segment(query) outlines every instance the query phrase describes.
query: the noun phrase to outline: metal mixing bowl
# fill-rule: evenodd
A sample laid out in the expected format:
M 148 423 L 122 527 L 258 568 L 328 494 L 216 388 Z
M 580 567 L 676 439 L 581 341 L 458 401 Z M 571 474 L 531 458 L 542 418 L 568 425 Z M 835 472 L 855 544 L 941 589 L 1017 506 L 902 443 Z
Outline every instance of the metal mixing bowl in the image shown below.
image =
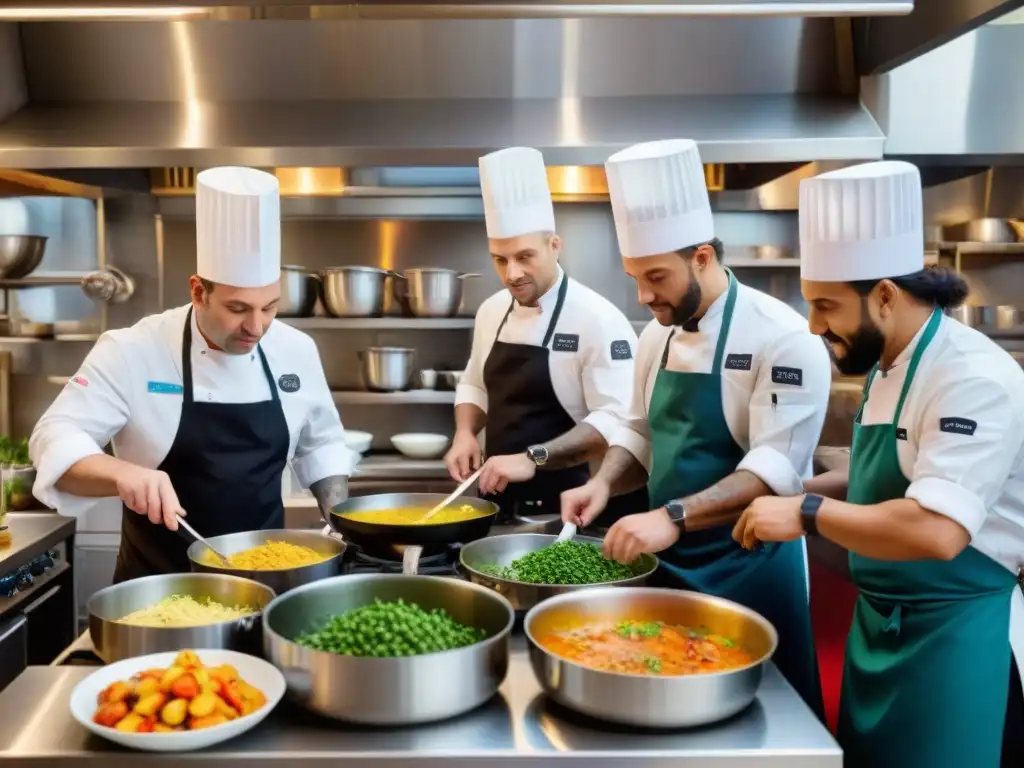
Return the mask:
M 282 318 L 303 317 L 312 316 L 319 293 L 320 280 L 316 274 L 299 266 L 281 265 L 281 297 L 278 307 L 277 316 Z
M 188 573 L 160 575 L 138 578 L 105 588 L 93 594 L 87 604 L 90 634 L 97 655 L 108 664 L 131 657 L 190 648 L 207 649 L 229 649 L 259 655 L 261 651 L 261 626 L 258 615 L 276 596 L 273 590 L 252 580 L 221 574 Z M 151 606 L 172 595 L 188 595 L 198 599 L 209 598 L 227 606 L 250 606 L 255 609 L 253 613 L 239 619 L 195 627 L 147 627 L 117 623 L 119 619 L 135 611 Z
M 527 613 L 524 623 L 533 671 L 546 693 L 565 706 L 594 718 L 636 726 L 669 728 L 698 726 L 726 719 L 752 704 L 762 679 L 764 665 L 774 653 L 779 639 L 774 626 L 759 614 L 735 602 L 690 591 L 635 587 L 620 589 L 590 589 L 554 597 L 539 604 Z M 625 620 L 652 621 L 703 628 L 729 638 L 753 655 L 755 661 L 747 667 L 721 672 L 673 676 L 639 675 L 599 671 L 566 660 L 542 648 L 536 639 L 548 632 L 576 627 L 585 622 L 617 622 Z
M 27 276 L 38 267 L 42 260 L 48 238 L 44 236 L 30 235 L 0 235 L 0 279 L 20 279 Z
M 460 563 L 467 573 L 471 581 L 495 590 L 507 598 L 516 610 L 527 610 L 542 601 L 557 595 L 604 587 L 631 587 L 644 585 L 658 567 L 658 560 L 654 555 L 646 554 L 641 556 L 643 571 L 632 578 L 591 585 L 538 585 L 504 579 L 486 573 L 481 568 L 490 565 L 502 567 L 527 554 L 550 546 L 557 541 L 557 536 L 525 533 L 488 537 L 464 545 L 460 551 Z M 601 539 L 576 535 L 575 540 L 601 546 Z
M 515 617 L 511 605 L 496 593 L 476 585 L 451 578 L 389 574 L 364 574 L 338 577 L 298 588 L 274 600 L 263 614 L 265 656 L 285 674 L 290 696 L 308 709 L 331 718 L 372 725 L 405 725 L 440 720 L 470 711 L 493 697 L 508 672 L 509 637 Z M 388 601 L 402 599 L 428 610 L 442 608 L 458 622 L 486 630 L 487 637 L 481 642 L 456 650 L 397 658 L 357 657 L 308 649 L 292 641 L 301 633 L 319 628 L 330 617 L 370 604 L 377 598 Z
M 393 347 L 370 347 L 357 353 L 361 363 L 364 382 L 367 388 L 374 391 L 392 392 L 405 390 L 411 388 L 414 372 L 415 350 L 411 348 Z
M 385 283 L 391 272 L 381 268 L 358 266 L 325 269 L 321 275 L 324 305 L 329 314 L 338 317 L 378 317 L 383 315 Z
M 406 284 L 399 287 L 396 280 L 396 298 L 407 300 L 410 312 L 417 317 L 450 317 L 457 314 L 462 304 L 463 288 L 463 279 L 480 276 L 474 273 L 461 273 L 456 270 L 441 268 L 414 268 L 404 270 L 403 275 Z
M 344 542 L 316 531 L 302 530 L 269 529 L 212 537 L 207 539 L 211 546 L 225 555 L 232 555 L 260 545 L 268 541 L 281 541 L 308 547 L 329 558 L 318 563 L 295 568 L 253 571 L 218 567 L 210 564 L 210 555 L 202 542 L 196 541 L 189 546 L 187 552 L 193 571 L 199 572 L 235 575 L 267 585 L 279 595 L 304 584 L 335 576 L 340 572 L 342 556 L 346 548 Z

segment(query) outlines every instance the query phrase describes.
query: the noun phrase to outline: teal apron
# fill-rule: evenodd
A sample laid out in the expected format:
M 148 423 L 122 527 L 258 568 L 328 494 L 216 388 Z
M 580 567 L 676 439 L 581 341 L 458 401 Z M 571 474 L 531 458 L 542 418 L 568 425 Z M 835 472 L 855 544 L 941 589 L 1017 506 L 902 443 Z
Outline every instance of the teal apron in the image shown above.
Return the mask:
M 658 555 L 662 563 L 658 579 L 668 585 L 732 599 L 760 613 L 774 625 L 779 635 L 779 647 L 773 661 L 819 718 L 824 719 L 821 689 L 810 621 L 804 540 L 768 545 L 756 552 L 748 552 L 733 540 L 731 525 L 685 533 L 675 545 Z M 671 334 L 666 344 L 647 411 L 653 455 L 648 491 L 652 508 L 700 492 L 735 472 L 745 453 L 732 437 L 725 418 L 722 400 L 722 364 L 737 294 L 736 279 L 730 274 L 725 310 L 710 373 L 666 371 Z
M 995 768 L 999 765 L 1012 659 L 1009 638 L 1010 606 L 1016 579 L 1010 571 L 970 546 L 951 561 L 887 562 L 850 553 L 851 574 L 859 592 L 846 653 L 838 733 L 847 768 Z M 913 355 L 891 424 L 860 425 L 865 401 L 878 366 L 871 372 L 854 426 L 847 501 L 868 506 L 903 497 L 910 483 L 899 468 L 896 427 L 921 356 L 940 326 L 942 314 L 935 310 Z

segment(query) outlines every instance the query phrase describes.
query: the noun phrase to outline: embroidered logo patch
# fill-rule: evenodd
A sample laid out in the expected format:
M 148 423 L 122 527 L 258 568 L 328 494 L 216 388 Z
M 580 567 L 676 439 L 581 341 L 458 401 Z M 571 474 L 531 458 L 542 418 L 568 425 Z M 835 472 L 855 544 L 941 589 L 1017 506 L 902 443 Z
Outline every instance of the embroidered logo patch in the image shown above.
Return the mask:
M 577 352 L 579 347 L 579 334 L 558 334 L 556 333 L 553 338 L 552 349 L 559 352 Z
M 299 376 L 295 374 L 285 374 L 280 376 L 278 381 L 279 387 L 283 392 L 290 393 L 299 391 L 301 384 Z
M 901 440 L 906 441 L 908 438 L 908 436 L 906 428 L 897 428 L 895 436 L 897 440 Z
M 802 369 L 796 368 L 777 366 L 773 366 L 771 373 L 771 378 L 773 383 L 797 386 L 802 386 Z
M 728 354 L 725 359 L 724 368 L 728 370 L 740 370 L 747 371 L 751 370 L 752 364 L 752 354 Z
M 940 431 L 955 434 L 970 436 L 974 436 L 977 426 L 977 422 L 973 420 L 956 417 L 940 418 Z
M 149 381 L 147 385 L 147 389 L 149 393 L 158 394 L 183 394 L 183 386 L 179 384 L 168 383 L 164 382 Z
M 89 384 L 88 380 L 83 376 L 79 374 L 69 379 L 69 382 L 77 384 L 83 387 L 87 387 Z
M 632 351 L 628 341 L 624 340 L 612 341 L 610 351 L 612 360 L 628 360 L 632 359 Z

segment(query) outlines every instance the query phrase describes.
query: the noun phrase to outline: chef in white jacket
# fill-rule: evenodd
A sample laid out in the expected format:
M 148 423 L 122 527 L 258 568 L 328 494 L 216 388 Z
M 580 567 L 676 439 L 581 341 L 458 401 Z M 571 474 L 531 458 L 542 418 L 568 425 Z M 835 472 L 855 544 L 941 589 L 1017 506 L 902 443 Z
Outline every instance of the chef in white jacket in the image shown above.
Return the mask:
M 484 301 L 476 315 L 471 356 L 456 393 L 456 434 L 446 460 L 453 478 L 460 481 L 481 465 L 482 451 L 477 435 L 486 426 L 487 460 L 480 478 L 479 491 L 497 502 L 505 515 L 529 519 L 536 515 L 559 515 L 559 493 L 585 483 L 589 477 L 588 461 L 603 456 L 609 438 L 621 427 L 631 400 L 636 335 L 626 317 L 611 302 L 566 275 L 558 263 L 562 243 L 555 230 L 554 210 L 542 154 L 534 148 L 514 147 L 488 154 L 479 160 L 490 258 L 505 288 Z M 625 511 L 637 511 L 647 506 L 644 493 L 619 500 Z
M 838 733 L 848 767 L 1007 768 L 1024 765 L 1024 702 L 1019 673 L 1024 664 L 1024 596 L 1016 586 L 1024 561 L 1024 372 L 1018 362 L 984 334 L 944 316 L 943 310 L 963 302 L 969 289 L 961 276 L 949 269 L 924 267 L 922 188 L 918 169 L 906 162 L 878 162 L 846 168 L 803 181 L 800 191 L 802 293 L 811 306 L 810 329 L 831 342 L 838 367 L 848 375 L 867 375 L 861 407 L 856 417 L 849 470 L 827 473 L 805 483 L 806 496 L 756 499 L 738 522 L 734 535 L 745 544 L 787 541 L 815 532 L 849 549 L 851 575 L 860 592 L 847 645 Z
M 626 272 L 637 282 L 639 300 L 656 315 L 640 336 L 631 420 L 614 438 L 595 480 L 562 496 L 563 519 L 580 525 L 599 513 L 613 489 L 624 490 L 646 481 L 652 509 L 616 522 L 605 538 L 605 555 L 628 563 L 642 553 L 658 553 L 662 563 L 659 576 L 666 584 L 733 599 L 761 613 L 775 625 L 780 637 L 775 662 L 800 695 L 821 717 L 823 708 L 809 615 L 806 551 L 802 539 L 748 553 L 731 538 L 732 525 L 749 502 L 766 493 L 795 496 L 812 472 L 812 458 L 826 414 L 832 371 L 825 346 L 808 331 L 806 320 L 785 303 L 742 284 L 722 263 L 723 245 L 717 237 L 697 144 L 686 139 L 639 144 L 612 156 L 606 166 L 616 230 Z
M 34 493 L 41 501 L 60 510 L 73 510 L 76 497 L 120 497 L 125 505 L 115 582 L 146 575 L 189 571 L 187 534 L 177 528 L 176 515 L 187 515 L 191 525 L 206 537 L 283 525 L 282 472 L 290 460 L 303 487 L 311 487 L 324 511 L 347 497 L 347 480 L 358 458 L 345 446 L 341 421 L 329 391 L 315 344 L 307 335 L 274 320 L 280 298 L 280 204 L 277 178 L 249 168 L 219 167 L 198 174 L 196 195 L 197 273 L 190 278 L 191 303 L 141 320 L 135 326 L 106 332 L 36 426 L 30 440 L 30 452 L 38 473 Z M 103 452 L 110 441 L 114 455 Z

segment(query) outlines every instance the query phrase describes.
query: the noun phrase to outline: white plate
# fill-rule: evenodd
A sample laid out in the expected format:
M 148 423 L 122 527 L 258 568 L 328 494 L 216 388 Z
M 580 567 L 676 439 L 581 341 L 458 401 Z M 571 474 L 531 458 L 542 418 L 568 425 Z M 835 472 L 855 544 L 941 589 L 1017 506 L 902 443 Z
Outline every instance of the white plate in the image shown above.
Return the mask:
M 92 718 L 96 711 L 98 695 L 112 683 L 125 680 L 146 669 L 170 667 L 177 655 L 176 651 L 126 659 L 98 669 L 80 682 L 73 690 L 69 702 L 72 715 L 83 726 L 98 736 L 130 748 L 145 751 L 177 752 L 201 749 L 234 738 L 259 724 L 281 700 L 286 688 L 284 676 L 276 667 L 262 659 L 235 651 L 211 649 L 196 649 L 196 654 L 205 666 L 229 664 L 236 668 L 241 678 L 261 691 L 266 698 L 266 704 L 257 711 L 224 724 L 200 730 L 169 733 L 126 733 L 94 723 Z

